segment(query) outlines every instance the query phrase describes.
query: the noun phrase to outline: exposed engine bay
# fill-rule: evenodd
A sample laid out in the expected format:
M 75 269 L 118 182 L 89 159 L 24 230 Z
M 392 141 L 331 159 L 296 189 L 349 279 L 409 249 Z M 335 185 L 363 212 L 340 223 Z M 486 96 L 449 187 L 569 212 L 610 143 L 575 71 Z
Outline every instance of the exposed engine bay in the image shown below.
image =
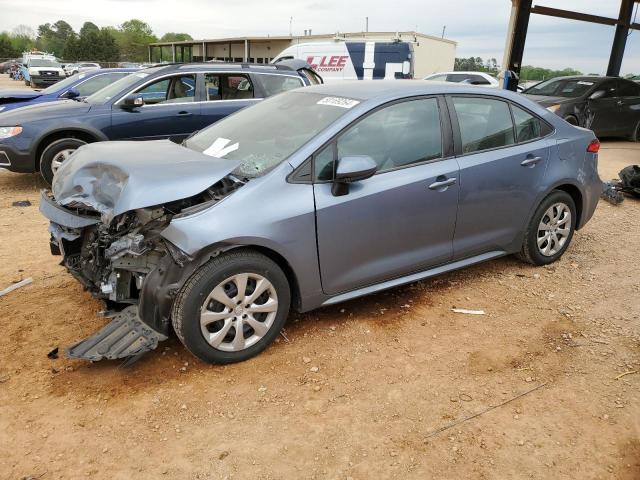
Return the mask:
M 95 297 L 105 301 L 108 311 L 115 315 L 114 321 L 92 337 L 73 346 L 66 351 L 70 356 L 92 360 L 104 358 L 121 358 L 142 353 L 156 347 L 158 341 L 167 338 L 167 331 L 156 331 L 138 315 L 137 309 L 141 299 L 147 277 L 164 263 L 179 268 L 190 261 L 189 257 L 162 237 L 161 233 L 174 217 L 187 216 L 212 206 L 246 183 L 232 175 L 228 175 L 202 192 L 191 197 L 156 206 L 140 208 L 117 215 L 106 223 L 104 216 L 89 206 L 77 201 L 61 207 L 50 192 L 43 192 L 41 202 L 41 212 L 50 219 L 51 249 L 54 255 L 63 255 L 63 264 Z

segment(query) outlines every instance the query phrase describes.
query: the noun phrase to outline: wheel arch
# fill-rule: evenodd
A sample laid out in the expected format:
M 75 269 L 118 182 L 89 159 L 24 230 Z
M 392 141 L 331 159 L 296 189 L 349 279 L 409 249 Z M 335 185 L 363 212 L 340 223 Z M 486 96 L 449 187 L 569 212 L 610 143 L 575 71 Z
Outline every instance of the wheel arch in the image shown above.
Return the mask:
M 199 266 L 221 253 L 239 250 L 251 250 L 262 254 L 277 264 L 283 271 L 290 285 L 292 306 L 294 309 L 299 310 L 301 306 L 301 295 L 299 282 L 296 274 L 290 263 L 283 254 L 268 246 L 263 245 L 257 243 L 249 243 L 225 245 L 213 245 L 204 249 L 198 255 L 196 262 Z
M 106 136 L 100 132 L 82 128 L 63 128 L 56 130 L 50 131 L 43 135 L 38 141 L 35 153 L 35 161 L 36 171 L 40 170 L 41 157 L 44 151 L 52 142 L 66 138 L 76 138 L 89 143 L 98 141 L 109 140 Z
M 563 191 L 569 194 L 573 200 L 575 205 L 576 211 L 576 231 L 582 227 L 583 211 L 583 195 L 581 191 L 575 184 L 569 183 L 562 183 L 555 186 L 552 190 L 547 193 L 547 195 L 551 193 L 555 190 Z

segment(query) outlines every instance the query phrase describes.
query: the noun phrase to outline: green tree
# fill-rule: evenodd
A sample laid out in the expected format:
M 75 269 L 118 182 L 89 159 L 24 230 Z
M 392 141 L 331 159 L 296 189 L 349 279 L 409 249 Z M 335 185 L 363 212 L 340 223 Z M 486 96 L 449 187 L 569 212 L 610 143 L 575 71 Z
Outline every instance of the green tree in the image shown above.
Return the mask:
M 17 55 L 22 55 L 23 52 L 28 51 L 35 47 L 35 33 L 32 28 L 25 25 L 17 25 L 12 31 L 10 35 L 12 45 L 14 49 L 17 53 Z
M 123 59 L 131 61 L 143 61 L 147 59 L 148 53 L 148 44 L 157 41 L 157 37 L 153 34 L 151 27 L 146 23 L 137 19 L 133 19 L 123 23 L 114 35 L 120 50 L 121 55 Z
M 38 47 L 43 50 L 54 53 L 57 56 L 61 57 L 63 55 L 67 41 L 71 38 L 76 36 L 76 34 L 71 26 L 65 20 L 60 20 L 52 25 L 48 23 L 38 26 L 38 34 L 36 42 Z
M 15 57 L 21 53 L 15 50 L 12 43 L 10 35 L 6 32 L 0 32 L 0 58 L 8 58 Z
M 170 42 L 189 41 L 193 40 L 192 36 L 186 33 L 182 33 L 168 32 L 163 35 L 160 39 L 161 42 Z
M 560 70 L 554 70 L 526 65 L 521 68 L 520 77 L 520 81 L 540 80 L 545 80 L 561 76 L 581 75 L 583 73 L 573 68 L 567 68 Z

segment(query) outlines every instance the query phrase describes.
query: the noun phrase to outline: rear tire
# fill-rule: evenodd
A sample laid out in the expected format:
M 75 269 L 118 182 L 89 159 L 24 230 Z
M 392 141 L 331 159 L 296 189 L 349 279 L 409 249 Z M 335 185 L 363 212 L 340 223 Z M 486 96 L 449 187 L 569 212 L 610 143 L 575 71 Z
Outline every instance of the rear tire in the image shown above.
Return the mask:
M 640 142 L 640 122 L 638 122 L 638 123 L 635 128 L 635 129 L 632 133 L 630 140 L 634 142 Z
M 570 124 L 574 126 L 579 126 L 579 124 L 578 120 L 575 116 L 571 115 L 568 115 L 564 117 L 564 120 L 568 122 Z
M 172 312 L 172 324 L 179 339 L 192 354 L 207 363 L 225 364 L 244 361 L 260 353 L 273 342 L 281 330 L 288 316 L 291 296 L 290 287 L 286 276 L 277 264 L 267 257 L 251 250 L 239 250 L 222 254 L 203 265 L 188 279 L 176 297 Z
M 555 190 L 543 200 L 534 213 L 526 229 L 521 251 L 516 255 L 523 261 L 539 266 L 546 265 L 554 262 L 562 256 L 570 244 L 575 230 L 576 218 L 576 209 L 574 200 L 567 192 Z
M 81 146 L 88 142 L 75 138 L 63 138 L 53 142 L 46 147 L 41 156 L 40 163 L 40 171 L 43 178 L 49 185 L 51 185 L 56 171 L 68 156 Z

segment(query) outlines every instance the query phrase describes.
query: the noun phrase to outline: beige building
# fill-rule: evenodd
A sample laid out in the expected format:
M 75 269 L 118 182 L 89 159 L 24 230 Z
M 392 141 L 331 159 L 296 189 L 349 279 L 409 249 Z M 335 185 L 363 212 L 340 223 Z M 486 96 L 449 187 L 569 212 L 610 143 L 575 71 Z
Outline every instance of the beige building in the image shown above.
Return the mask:
M 457 42 L 448 39 L 435 37 L 416 32 L 358 32 L 354 33 L 318 34 L 299 36 L 242 37 L 154 43 L 149 45 L 149 62 L 196 62 L 216 60 L 223 61 L 268 63 L 287 47 L 300 43 L 323 42 L 338 42 L 347 40 L 358 41 L 389 41 L 398 40 L 412 43 L 414 54 L 414 78 L 421 78 L 432 73 L 453 70 Z

